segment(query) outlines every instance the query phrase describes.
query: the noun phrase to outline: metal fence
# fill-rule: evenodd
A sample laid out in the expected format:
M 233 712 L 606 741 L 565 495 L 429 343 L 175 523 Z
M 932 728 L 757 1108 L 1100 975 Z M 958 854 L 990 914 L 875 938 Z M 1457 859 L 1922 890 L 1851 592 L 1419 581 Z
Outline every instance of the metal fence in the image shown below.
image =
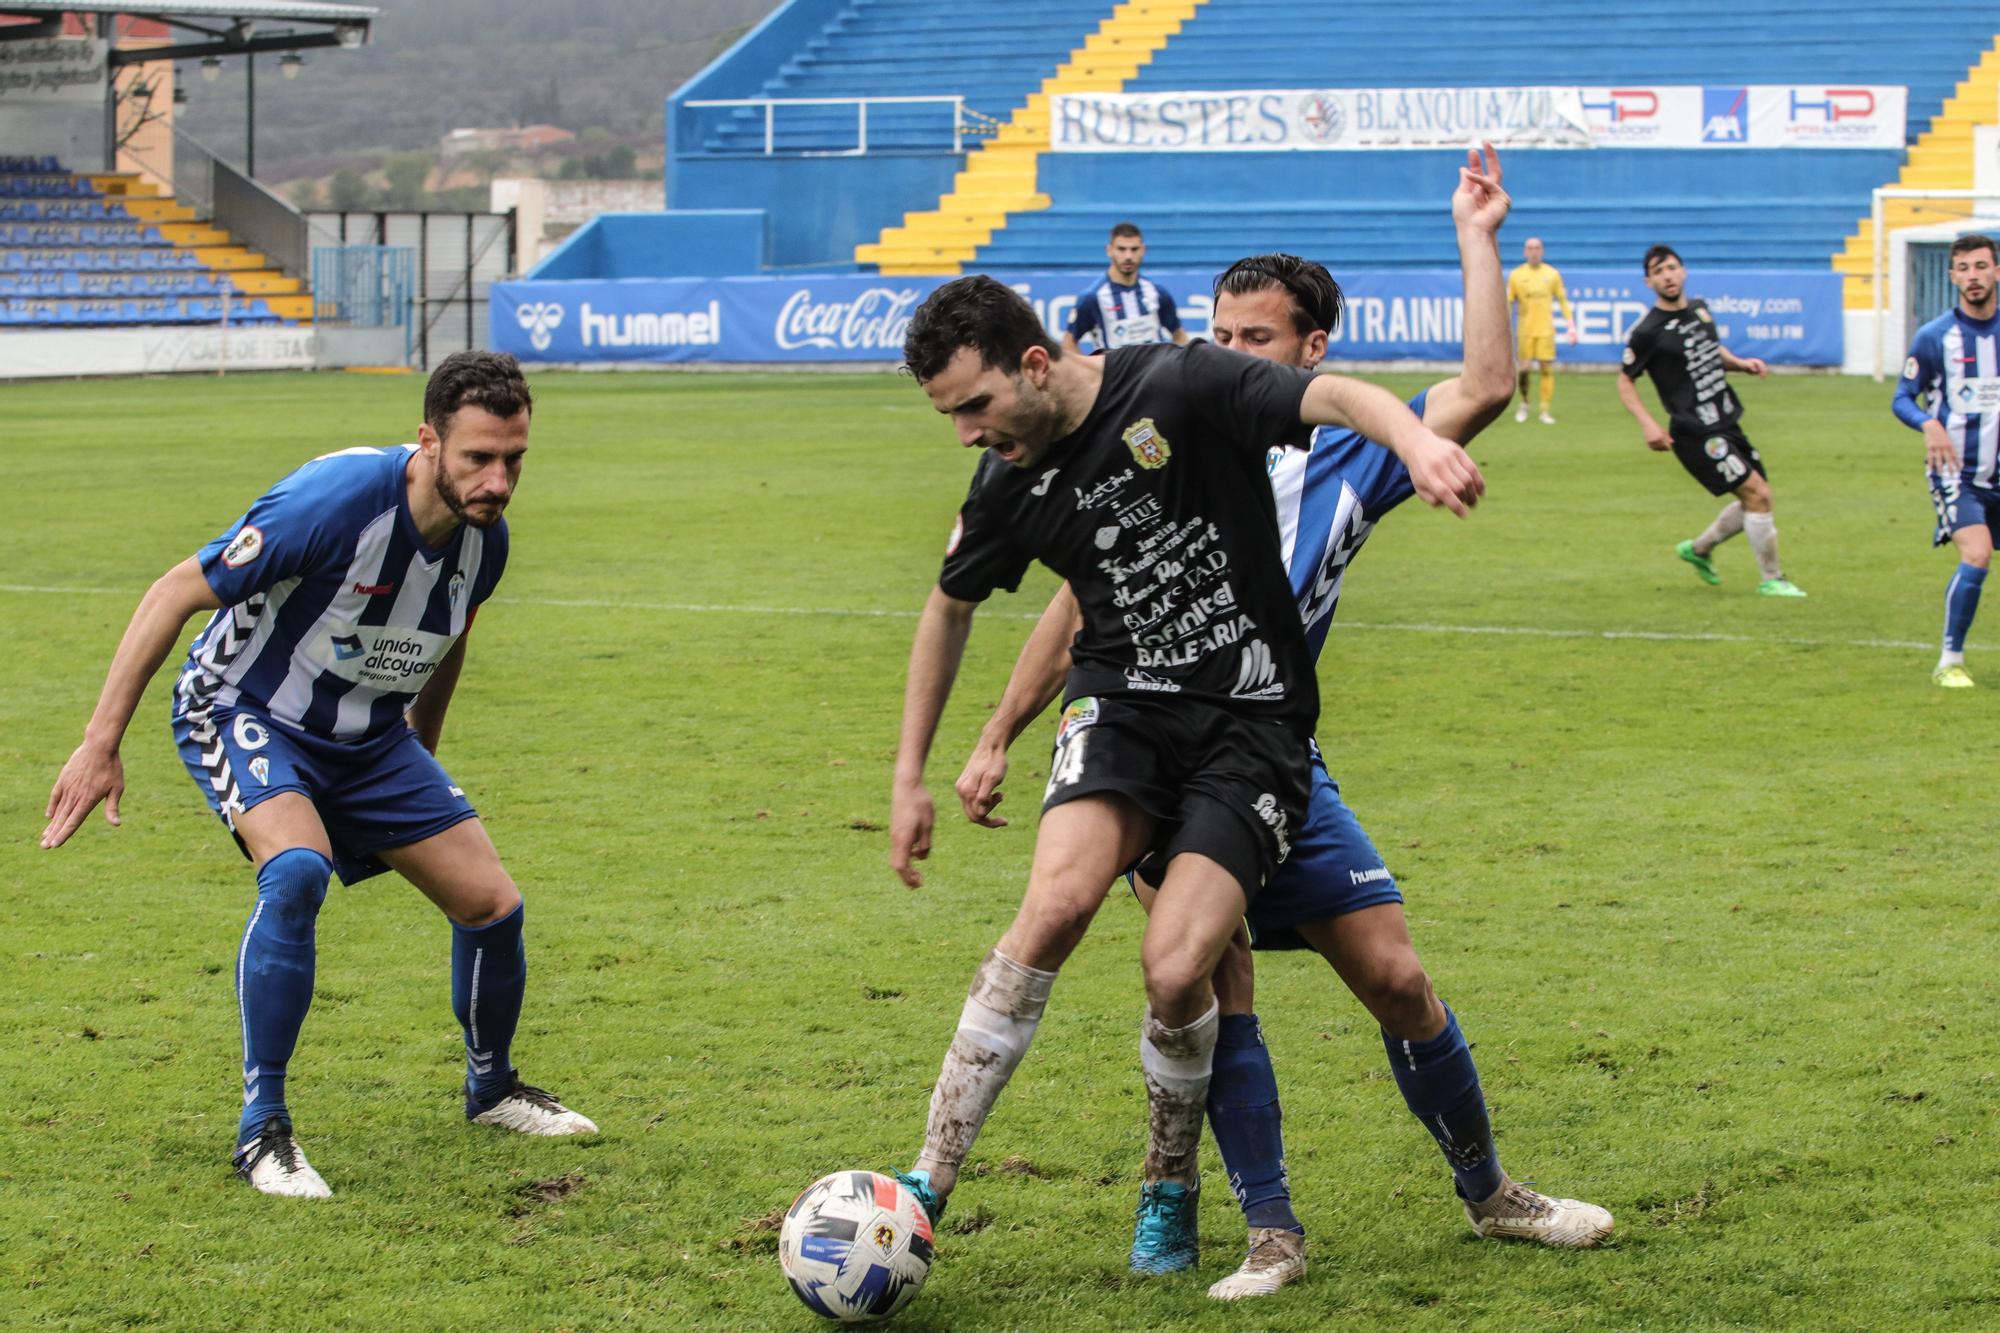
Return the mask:
M 312 285 L 316 324 L 379 328 L 400 328 L 404 334 L 404 359 L 407 363 L 415 349 L 416 311 L 413 302 L 415 291 L 416 252 L 408 246 L 315 246 L 312 258 Z
M 370 211 L 310 212 L 305 217 L 310 244 L 318 248 L 385 247 L 410 251 L 412 287 L 404 303 L 412 313 L 410 324 L 414 364 L 425 371 L 451 352 L 486 348 L 489 294 L 492 283 L 511 277 L 516 265 L 513 213 Z
M 827 98 L 753 98 L 692 100 L 680 103 L 671 129 L 676 155 L 684 157 L 743 156 L 863 156 L 868 154 L 962 152 L 967 138 L 991 136 L 1000 122 L 966 106 L 960 95 Z

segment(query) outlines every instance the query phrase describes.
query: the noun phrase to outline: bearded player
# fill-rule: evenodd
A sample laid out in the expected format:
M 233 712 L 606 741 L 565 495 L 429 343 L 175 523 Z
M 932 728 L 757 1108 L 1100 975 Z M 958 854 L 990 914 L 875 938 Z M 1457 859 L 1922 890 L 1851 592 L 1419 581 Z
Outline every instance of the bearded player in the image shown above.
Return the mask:
M 300 1149 L 285 1096 L 289 1067 L 313 994 L 316 919 L 334 872 L 348 885 L 393 868 L 443 911 L 453 927 L 451 997 L 465 1040 L 464 1110 L 469 1121 L 542 1136 L 597 1132 L 594 1123 L 519 1078 L 509 1055 L 524 996 L 523 901 L 472 806 L 434 757 L 475 614 L 500 579 L 510 546 L 503 513 L 517 485 L 528 441 L 532 399 L 514 357 L 468 351 L 449 356 L 430 377 L 415 445 L 346 449 L 311 461 L 281 481 L 207 546 L 163 574 L 143 598 L 119 646 L 84 738 L 55 781 L 41 846 L 60 847 L 101 801 L 113 826 L 124 784 L 119 748 L 145 688 L 196 611 L 215 612 L 190 648 L 173 693 L 172 730 L 190 776 L 255 869 L 256 899 L 234 964 L 242 1038 L 243 1101 L 233 1160 L 237 1173 L 264 1194 L 314 1198 L 332 1193 Z
M 1510 1179 L 1500 1165 L 1476 1068 L 1455 1016 L 1437 997 L 1411 942 L 1398 887 L 1314 748 L 1310 809 L 1292 856 L 1252 906 L 1215 975 L 1221 1026 L 1206 1112 L 1249 1230 L 1248 1254 L 1237 1272 L 1210 1287 L 1210 1296 L 1227 1301 L 1270 1294 L 1305 1275 L 1305 1231 L 1291 1204 L 1275 1075 L 1254 1006 L 1252 949 L 1312 949 L 1324 957 L 1380 1025 L 1391 1071 L 1409 1109 L 1439 1143 L 1466 1215 L 1479 1235 L 1577 1248 L 1596 1245 L 1612 1229 L 1612 1216 L 1594 1205 L 1544 1196 Z M 1351 431 L 1321 428 L 1308 455 L 1275 448 L 1269 462 L 1292 587 L 1314 653 L 1323 650 L 1347 572 L 1376 524 L 1411 494 L 1408 472 L 1391 454 Z M 1464 373 L 1431 386 L 1409 404 L 1433 430 L 1468 441 L 1503 411 L 1510 392 L 1512 363 L 1496 237 L 1509 206 L 1496 153 L 1464 171 L 1452 200 L 1465 282 Z M 1216 279 L 1213 328 L 1217 342 L 1268 360 L 1309 368 L 1321 360 L 1342 308 L 1339 288 L 1323 267 L 1287 254 L 1242 259 Z M 1075 600 L 1064 588 L 1039 623 L 957 786 L 965 812 L 975 822 L 996 827 L 1009 746 L 1059 689 L 1076 629 Z M 1134 887 L 1149 907 L 1155 891 L 1141 880 Z M 1134 1250 L 1152 1243 L 1142 1232 Z

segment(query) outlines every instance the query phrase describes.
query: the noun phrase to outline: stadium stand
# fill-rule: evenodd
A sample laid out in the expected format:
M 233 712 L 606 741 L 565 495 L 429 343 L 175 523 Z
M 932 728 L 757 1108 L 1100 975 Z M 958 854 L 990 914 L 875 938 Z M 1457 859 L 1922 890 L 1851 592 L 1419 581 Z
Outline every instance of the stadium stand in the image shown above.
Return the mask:
M 228 323 L 244 326 L 280 324 L 311 319 L 311 301 L 296 281 L 271 268 L 262 256 L 246 249 L 138 176 L 122 174 L 84 175 L 67 171 L 53 157 L 0 156 L 0 329 L 198 324 Z

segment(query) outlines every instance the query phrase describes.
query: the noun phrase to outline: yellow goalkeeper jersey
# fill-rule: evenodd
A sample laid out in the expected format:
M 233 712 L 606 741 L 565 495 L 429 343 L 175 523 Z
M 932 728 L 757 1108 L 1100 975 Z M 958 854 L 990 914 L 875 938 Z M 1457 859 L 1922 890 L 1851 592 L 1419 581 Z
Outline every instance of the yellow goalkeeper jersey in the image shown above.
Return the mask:
M 1508 279 L 1507 291 L 1509 302 L 1518 304 L 1518 337 L 1554 336 L 1553 307 L 1559 301 L 1566 319 L 1575 320 L 1561 276 L 1553 266 L 1545 263 L 1537 267 L 1523 263 L 1512 271 Z

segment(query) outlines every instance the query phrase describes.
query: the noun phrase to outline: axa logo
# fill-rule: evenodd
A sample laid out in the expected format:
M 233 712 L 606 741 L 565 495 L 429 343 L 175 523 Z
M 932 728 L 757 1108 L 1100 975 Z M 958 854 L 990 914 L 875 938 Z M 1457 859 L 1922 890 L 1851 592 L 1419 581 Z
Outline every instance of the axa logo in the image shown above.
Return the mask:
M 551 346 L 553 331 L 562 325 L 566 311 L 561 303 L 549 301 L 538 301 L 517 306 L 516 315 L 520 327 L 528 332 L 531 345 L 538 351 L 545 351 Z
M 1728 143 L 1741 144 L 1747 142 L 1747 88 L 1739 86 L 1725 87 L 1704 87 L 1702 142 L 1715 144 Z

